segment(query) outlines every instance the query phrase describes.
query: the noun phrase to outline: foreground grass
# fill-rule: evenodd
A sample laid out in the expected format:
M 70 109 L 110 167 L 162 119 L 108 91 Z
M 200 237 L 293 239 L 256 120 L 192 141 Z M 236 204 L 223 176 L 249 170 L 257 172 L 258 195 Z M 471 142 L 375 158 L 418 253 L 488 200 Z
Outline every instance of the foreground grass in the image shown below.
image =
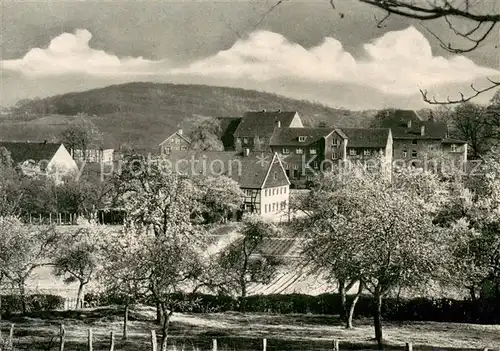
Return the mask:
M 358 350 L 363 349 L 376 349 L 371 322 L 367 320 L 356 320 L 356 328 L 349 330 L 344 329 L 338 318 L 330 316 L 306 315 L 277 315 L 263 314 L 216 313 L 212 314 L 174 314 L 170 334 L 171 350 L 211 350 L 213 338 L 218 340 L 219 350 L 262 350 L 262 338 L 267 338 L 267 350 L 332 350 L 332 339 L 340 339 L 340 349 Z M 2 336 L 6 336 L 10 324 L 14 322 L 14 345 L 17 350 L 58 350 L 59 324 L 64 323 L 66 330 L 66 350 L 86 350 L 87 330 L 92 327 L 94 338 L 94 350 L 108 350 L 110 331 L 115 331 L 115 350 L 120 351 L 134 350 L 150 350 L 150 330 L 159 328 L 154 322 L 155 310 L 148 307 L 139 307 L 130 312 L 129 340 L 125 341 L 121 340 L 122 330 L 122 311 L 118 306 L 74 311 L 60 311 L 14 316 L 1 322 Z M 487 346 L 490 350 L 500 345 L 500 326 L 423 322 L 410 322 L 400 323 L 386 322 L 384 328 L 387 350 L 403 350 L 406 342 L 412 342 L 415 350 L 481 350 Z

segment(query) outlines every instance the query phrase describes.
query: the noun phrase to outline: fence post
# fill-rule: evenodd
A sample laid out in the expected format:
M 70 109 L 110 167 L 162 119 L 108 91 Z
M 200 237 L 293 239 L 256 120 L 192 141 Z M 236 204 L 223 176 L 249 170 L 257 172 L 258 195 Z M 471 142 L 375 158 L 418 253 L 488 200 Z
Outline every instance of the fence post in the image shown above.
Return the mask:
M 266 351 L 267 347 L 267 340 L 265 337 L 263 340 L 263 351 Z
M 11 324 L 10 326 L 8 342 L 7 343 L 8 347 L 12 348 L 13 346 L 13 338 L 14 328 L 14 324 Z
M 114 351 L 114 333 L 115 332 L 111 331 L 110 336 L 110 346 L 109 351 Z
M 60 327 L 60 342 L 59 351 L 64 351 L 65 335 L 65 329 L 63 324 L 61 322 Z
M 88 351 L 93 351 L 93 339 L 92 330 L 90 327 L 88 330 Z
M 333 350 L 335 351 L 339 351 L 340 347 L 339 349 L 339 340 L 335 339 L 333 341 Z
M 411 342 L 407 342 L 405 346 L 405 351 L 413 351 L 412 343 Z
M 217 351 L 217 339 L 213 339 L 212 342 L 212 351 Z
M 155 330 L 151 330 L 151 347 L 152 345 L 151 351 L 157 351 L 157 341 L 156 334 Z

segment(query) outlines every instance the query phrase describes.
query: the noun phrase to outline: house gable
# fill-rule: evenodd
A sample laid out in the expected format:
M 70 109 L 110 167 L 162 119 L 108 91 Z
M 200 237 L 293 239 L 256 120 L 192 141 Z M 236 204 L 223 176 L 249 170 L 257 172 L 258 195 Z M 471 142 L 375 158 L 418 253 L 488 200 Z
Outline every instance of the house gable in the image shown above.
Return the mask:
M 287 176 L 284 168 L 279 156 L 275 153 L 270 164 L 265 177 L 262 183 L 261 188 L 265 189 L 266 188 L 270 188 L 282 186 L 289 186 L 290 182 Z
M 63 144 L 61 144 L 47 165 L 48 170 L 56 170 L 59 172 L 69 172 L 78 170 L 78 166 L 68 151 Z

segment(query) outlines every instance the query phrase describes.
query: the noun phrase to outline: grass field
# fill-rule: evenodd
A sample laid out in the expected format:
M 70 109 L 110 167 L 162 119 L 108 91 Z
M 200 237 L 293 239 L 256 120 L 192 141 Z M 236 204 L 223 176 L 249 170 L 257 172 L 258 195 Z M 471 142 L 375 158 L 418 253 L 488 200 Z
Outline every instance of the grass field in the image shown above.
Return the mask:
M 330 316 L 306 315 L 281 315 L 226 313 L 222 314 L 174 314 L 170 331 L 169 344 L 172 350 L 211 350 L 213 337 L 218 340 L 219 350 L 262 350 L 262 338 L 267 338 L 267 350 L 332 350 L 332 339 L 340 339 L 340 349 L 358 350 L 375 349 L 377 345 L 372 341 L 373 332 L 370 320 L 361 320 L 355 321 L 356 328 L 349 330 L 343 328 L 338 318 Z M 2 321 L 2 335 L 6 335 L 10 323 L 14 323 L 14 347 L 19 350 L 58 350 L 59 324 L 64 323 L 66 330 L 66 350 L 86 350 L 87 328 L 92 328 L 94 339 L 94 350 L 108 350 L 110 332 L 114 331 L 116 336 L 115 351 L 135 350 L 149 350 L 150 330 L 158 327 L 153 323 L 155 312 L 153 308 L 140 306 L 130 312 L 129 341 L 122 341 L 122 310 L 117 307 L 109 307 L 76 311 L 46 312 L 30 315 L 18 316 Z M 384 328 L 387 350 L 403 350 L 406 342 L 412 342 L 415 350 L 481 350 L 487 347 L 491 350 L 500 345 L 500 326 L 422 322 L 392 323 L 386 322 Z

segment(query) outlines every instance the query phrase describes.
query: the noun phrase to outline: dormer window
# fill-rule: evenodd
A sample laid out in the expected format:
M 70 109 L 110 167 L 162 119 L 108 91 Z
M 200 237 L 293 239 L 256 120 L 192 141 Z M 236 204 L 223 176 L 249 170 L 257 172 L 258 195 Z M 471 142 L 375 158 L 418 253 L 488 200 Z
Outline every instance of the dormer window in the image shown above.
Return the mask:
M 413 139 L 412 142 L 413 145 L 417 145 L 417 140 L 415 139 Z
M 305 142 L 306 141 L 306 137 L 304 136 L 299 136 L 298 139 L 299 142 Z
M 365 150 L 364 151 L 364 156 L 370 156 L 371 154 L 371 150 L 367 150 L 369 149 Z
M 357 154 L 357 153 L 356 149 L 351 149 L 350 148 L 349 153 L 351 156 L 356 156 Z
M 282 151 L 283 154 L 289 154 L 289 149 L 287 148 L 283 148 Z
M 303 149 L 301 148 L 297 148 L 296 150 L 296 154 L 303 154 Z
M 451 152 L 456 152 L 457 150 L 457 145 L 455 144 L 451 144 Z
M 309 151 L 311 155 L 313 155 L 317 154 L 317 150 L 315 148 L 311 148 Z
M 248 138 L 247 137 L 243 137 L 243 144 L 248 144 Z

